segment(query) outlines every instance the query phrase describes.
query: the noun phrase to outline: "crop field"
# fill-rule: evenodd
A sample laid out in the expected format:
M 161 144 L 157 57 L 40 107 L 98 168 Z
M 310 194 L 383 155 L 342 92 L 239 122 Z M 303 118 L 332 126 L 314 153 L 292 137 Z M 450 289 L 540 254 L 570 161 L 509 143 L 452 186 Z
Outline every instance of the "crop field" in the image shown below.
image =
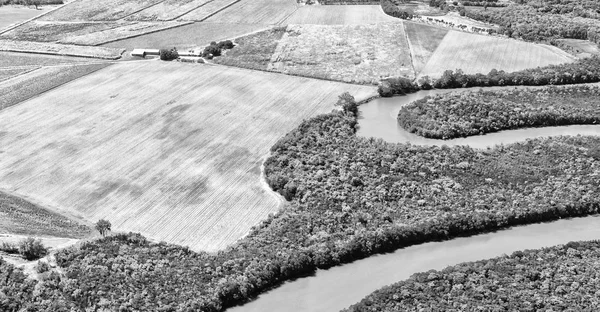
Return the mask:
M 56 65 L 61 64 L 67 64 L 87 62 L 91 61 L 89 58 L 73 57 L 50 55 L 44 55 L 27 53 L 7 52 L 0 52 L 0 68 L 11 67 L 36 66 Z
M 74 36 L 70 36 L 60 41 L 60 43 L 82 45 L 98 45 L 118 40 L 136 36 L 147 33 L 159 31 L 165 29 L 175 28 L 181 26 L 192 23 L 193 22 L 178 22 L 174 21 L 172 22 L 138 22 L 95 32 Z
M 4 192 L 0 191 L 0 233 L 5 233 L 35 236 L 51 236 L 77 238 L 88 236 L 91 234 L 91 229 L 82 223 L 69 219 L 59 214 L 50 211 L 40 206 L 15 196 L 10 195 Z
M 55 42 L 66 38 L 70 36 L 86 35 L 86 34 L 109 29 L 116 26 L 112 23 L 84 22 L 47 22 L 34 20 L 24 24 L 0 35 L 0 38 L 4 39 L 30 41 L 45 42 Z
M 402 23 L 386 23 L 366 25 L 290 25 L 278 45 L 269 65 L 269 70 L 285 73 L 353 83 L 368 84 L 375 84 L 382 78 L 393 76 L 414 77 L 414 73 L 411 61 L 410 51 Z
M 267 70 L 280 40 L 286 32 L 286 27 L 276 27 L 271 29 L 259 32 L 239 38 L 235 40 L 236 47 L 228 51 L 222 56 L 214 58 L 212 62 L 220 64 L 260 70 Z
M 36 53 L 67 56 L 74 56 L 105 59 L 118 59 L 125 50 L 121 49 L 101 47 L 96 47 L 46 43 L 20 41 L 6 40 L 0 40 L 0 51 L 15 52 Z
M 460 69 L 465 73 L 471 74 L 480 73 L 486 74 L 493 69 L 502 70 L 509 72 L 549 65 L 573 62 L 573 57 L 557 48 L 541 44 L 534 44 L 510 39 L 453 31 L 449 31 L 421 72 L 419 76 L 440 77 L 445 70 L 453 70 Z
M 48 6 L 42 6 L 40 11 L 38 10 L 21 6 L 0 6 L 0 30 L 7 28 L 12 25 L 25 21 L 49 10 L 54 7 Z
M 219 41 L 227 39 L 231 39 L 242 36 L 250 32 L 261 30 L 267 28 L 267 26 L 258 24 L 233 24 L 211 23 L 201 22 L 203 23 L 196 23 L 135 37 L 108 43 L 101 45 L 106 47 L 121 48 L 125 48 L 129 50 L 136 48 L 147 48 L 176 47 L 181 50 L 199 47 L 204 47 L 212 41 Z
M 210 22 L 230 23 L 267 24 L 279 24 L 292 14 L 299 8 L 295 0 L 243 0 L 207 19 Z
M 211 2 L 215 0 L 166 0 L 127 17 L 126 20 L 149 21 L 157 20 L 162 21 L 167 21 L 176 19 L 183 15 Z
M 371 24 L 383 22 L 401 23 L 401 20 L 387 15 L 383 11 L 380 5 L 343 5 L 319 6 L 307 5 L 301 7 L 285 21 L 281 24 L 306 24 L 329 25 L 342 25 L 365 24 Z
M 442 28 L 424 25 L 419 23 L 405 22 L 404 24 L 405 30 L 410 48 L 412 57 L 412 61 L 415 72 L 417 74 L 421 71 L 448 32 L 448 30 Z
M 47 21 L 113 21 L 121 19 L 157 3 L 163 0 L 107 0 L 99 2 L 94 0 L 78 0 L 70 3 L 40 18 L 40 20 Z
M 571 39 L 558 39 L 558 41 L 565 45 L 569 47 L 572 52 L 578 57 L 589 57 L 593 55 L 600 55 L 600 49 L 597 44 L 595 44 L 587 40 Z
M 24 73 L 7 81 L 0 81 L 0 111 L 52 89 L 57 87 L 63 84 L 81 77 L 110 65 L 110 63 L 98 63 L 94 64 L 84 64 L 43 67 L 35 70 L 27 69 L 30 72 Z M 0 130 L 0 137 L 2 133 Z
M 239 1 L 240 0 L 213 0 L 186 14 L 179 19 L 184 20 L 203 21 L 212 16 L 218 12 L 230 6 Z
M 261 164 L 277 140 L 300 123 L 302 119 L 332 110 L 339 94 L 348 90 L 360 100 L 375 95 L 375 88 L 350 85 L 233 68 L 149 61 L 118 63 L 0 113 L 0 146 L 5 150 L 0 160 L 0 188 L 11 189 L 14 193 L 94 222 L 101 218 L 110 219 L 114 230 L 140 232 L 151 238 L 189 246 L 196 250 L 218 250 L 244 236 L 257 223 L 279 209 L 279 200 L 268 188 L 261 178 Z
M 0 82 L 11 78 L 27 72 L 30 71 L 37 69 L 37 68 L 33 67 L 35 68 L 0 68 Z

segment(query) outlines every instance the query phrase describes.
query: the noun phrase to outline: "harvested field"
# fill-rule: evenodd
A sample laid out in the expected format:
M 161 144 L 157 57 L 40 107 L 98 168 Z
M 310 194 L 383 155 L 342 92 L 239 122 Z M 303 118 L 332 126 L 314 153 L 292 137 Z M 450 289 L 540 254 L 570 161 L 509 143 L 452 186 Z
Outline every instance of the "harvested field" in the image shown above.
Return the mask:
M 76 0 L 42 17 L 40 20 L 47 21 L 113 21 L 121 19 L 162 1 L 163 0 L 105 0 L 100 2 L 95 0 Z
M 23 22 L 34 17 L 39 15 L 55 7 L 51 6 L 43 6 L 39 8 L 42 10 L 38 10 L 22 6 L 0 6 L 0 30 L 7 28 L 12 25 Z
M 473 34 L 455 31 L 449 31 L 422 71 L 419 76 L 440 77 L 445 70 L 453 70 L 460 69 L 465 73 L 471 74 L 480 73 L 486 74 L 493 69 L 502 70 L 509 72 L 542 66 L 572 62 L 573 57 L 557 48 L 541 44 L 528 43 L 520 41 L 489 36 Z
M 48 43 L 29 42 L 23 41 L 0 40 L 0 51 L 34 53 L 69 56 L 74 56 L 105 59 L 118 59 L 125 50 L 121 49 L 101 47 L 91 47 L 72 45 L 68 45 Z
M 363 84 L 375 84 L 382 78 L 393 76 L 414 77 L 414 73 L 411 61 L 410 51 L 402 23 L 382 23 L 369 25 L 290 25 L 279 43 L 269 65 L 269 70 L 303 76 Z
M 2 34 L 0 38 L 4 39 L 43 42 L 55 42 L 66 38 L 70 36 L 84 36 L 91 33 L 108 29 L 116 26 L 112 23 L 66 22 L 53 22 L 31 21 Z
M 51 236 L 75 238 L 82 238 L 90 235 L 92 231 L 89 227 L 81 223 L 67 218 L 63 216 L 50 211 L 40 206 L 15 196 L 10 195 L 4 192 L 0 191 L 0 233 L 5 234 L 17 234 L 31 236 Z
M 571 39 L 556 39 L 561 43 L 567 47 L 570 52 L 579 58 L 588 57 L 595 55 L 600 55 L 600 49 L 598 45 L 594 43 L 587 40 Z
M 163 21 L 173 20 L 215 0 L 166 0 L 132 15 L 126 18 L 127 20 L 150 21 L 158 20 Z
M 0 111 L 52 89 L 57 87 L 65 83 L 81 77 L 110 65 L 110 63 L 98 63 L 96 64 L 74 65 L 43 67 L 18 76 L 6 81 L 0 82 Z M 2 136 L 2 131 L 0 131 L 0 136 Z
M 208 22 L 233 23 L 262 24 L 279 24 L 292 14 L 299 8 L 295 0 L 243 0 L 207 19 Z
M 339 93 L 350 90 L 359 100 L 375 95 L 375 88 L 350 85 L 233 68 L 150 61 L 119 63 L 0 113 L 0 145 L 6 151 L 0 159 L 0 186 L 94 222 L 101 218 L 109 218 L 114 230 L 139 232 L 153 239 L 190 246 L 195 250 L 215 250 L 220 249 L 242 237 L 255 225 L 279 208 L 279 201 L 261 178 L 261 165 L 273 144 L 305 118 L 331 111 Z
M 104 44 L 101 46 L 117 48 L 125 48 L 129 50 L 136 48 L 147 48 L 176 47 L 181 50 L 198 47 L 204 47 L 212 41 L 219 41 L 227 39 L 232 39 L 246 34 L 255 31 L 268 28 L 268 25 L 252 24 L 230 24 L 212 23 L 200 22 L 162 31 Z
M 69 64 L 87 62 L 92 61 L 88 58 L 74 57 L 50 55 L 44 55 L 27 53 L 7 52 L 0 52 L 0 68 L 9 67 L 22 67 L 41 66 L 65 64 Z
M 267 70 L 278 45 L 279 41 L 286 32 L 286 27 L 277 27 L 275 28 L 242 37 L 235 40 L 236 47 L 228 51 L 222 56 L 214 58 L 213 61 L 215 63 L 252 69 Z
M 329 25 L 343 25 L 366 24 L 371 24 L 385 22 L 401 23 L 401 20 L 390 16 L 384 13 L 380 5 L 343 5 L 321 6 L 306 5 L 299 7 L 297 11 L 281 24 L 306 24 Z
M 33 67 L 35 68 L 0 68 L 0 82 L 30 71 L 37 69 L 37 68 Z
M 204 5 L 180 17 L 181 20 L 203 21 L 230 6 L 241 0 L 214 0 L 209 2 Z
M 122 26 L 76 36 L 71 36 L 59 41 L 61 43 L 83 45 L 98 45 L 118 40 L 150 33 L 185 25 L 192 22 L 173 22 L 139 22 L 132 24 L 126 24 Z
M 404 24 L 407 37 L 411 52 L 413 65 L 414 69 L 417 74 L 421 71 L 448 32 L 448 30 L 437 27 L 429 26 L 417 23 L 405 22 Z

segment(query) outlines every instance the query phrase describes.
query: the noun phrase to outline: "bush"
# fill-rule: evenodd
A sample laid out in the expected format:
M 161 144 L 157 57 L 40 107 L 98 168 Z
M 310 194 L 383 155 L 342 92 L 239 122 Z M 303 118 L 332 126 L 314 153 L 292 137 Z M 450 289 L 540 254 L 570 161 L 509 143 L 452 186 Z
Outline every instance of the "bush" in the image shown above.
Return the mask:
M 205 47 L 203 51 L 202 56 L 208 58 L 208 59 L 212 59 L 212 57 L 221 56 L 222 54 L 222 50 L 231 49 L 235 46 L 231 40 L 226 40 L 218 43 L 214 41 L 210 43 L 211 44 L 206 47 Z
M 38 273 L 44 273 L 48 271 L 49 271 L 50 267 L 48 263 L 45 261 L 38 261 L 36 266 L 35 268 Z
M 40 239 L 36 239 L 29 237 L 19 242 L 19 253 L 27 260 L 33 260 L 41 258 L 47 254 L 47 249 L 43 245 Z
M 5 242 L 3 242 L 1 246 L 0 244 L 0 250 L 9 254 L 17 254 L 19 251 L 17 246 L 13 244 Z
M 160 58 L 161 60 L 166 61 L 170 61 L 179 58 L 179 54 L 176 48 L 171 48 L 173 49 L 161 49 L 159 50 Z
M 390 97 L 394 95 L 402 95 L 418 91 L 420 89 L 419 86 L 414 83 L 409 79 L 401 77 L 394 78 L 388 78 L 381 81 L 378 86 L 378 92 L 381 96 L 386 97 Z

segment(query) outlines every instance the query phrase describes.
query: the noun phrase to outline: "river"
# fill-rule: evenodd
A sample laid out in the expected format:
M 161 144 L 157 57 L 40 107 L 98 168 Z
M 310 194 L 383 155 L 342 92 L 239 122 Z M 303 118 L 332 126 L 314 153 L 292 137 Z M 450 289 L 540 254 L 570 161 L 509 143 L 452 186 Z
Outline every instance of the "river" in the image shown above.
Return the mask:
M 261 295 L 255 300 L 242 306 L 231 308 L 227 312 L 256 312 L 271 311 L 302 312 L 326 312 L 338 311 L 358 302 L 372 292 L 384 286 L 409 278 L 412 274 L 433 269 L 440 269 L 463 262 L 487 259 L 520 250 L 542 248 L 574 241 L 600 239 L 600 215 L 517 227 L 495 232 L 441 242 L 427 243 L 400 249 L 392 253 L 374 256 L 326 270 L 318 270 L 315 275 L 291 281 Z M 428 96 L 457 90 L 430 90 L 399 97 L 377 99 L 360 106 L 359 136 L 380 138 L 390 142 L 408 142 L 418 145 L 455 145 L 462 144 L 477 148 L 484 148 L 499 144 L 507 144 L 532 138 L 556 135 L 600 135 L 600 125 L 582 125 L 512 130 L 453 140 L 443 140 L 427 139 L 407 132 L 397 124 L 396 117 L 401 107 L 413 101 Z

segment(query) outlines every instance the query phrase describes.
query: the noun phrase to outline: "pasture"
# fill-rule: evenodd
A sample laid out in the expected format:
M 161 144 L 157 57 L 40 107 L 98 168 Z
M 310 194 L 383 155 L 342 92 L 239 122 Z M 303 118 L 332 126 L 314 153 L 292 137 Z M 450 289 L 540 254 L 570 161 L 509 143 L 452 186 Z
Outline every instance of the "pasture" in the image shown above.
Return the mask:
M 290 25 L 280 41 L 271 59 L 268 69 L 272 71 L 317 78 L 363 84 L 375 84 L 382 78 L 394 76 L 415 77 L 411 61 L 410 51 L 402 23 L 382 23 L 367 25 Z
M 245 36 L 235 39 L 236 46 L 233 49 L 226 51 L 224 55 L 214 58 L 213 62 L 218 64 L 234 66 L 252 69 L 264 70 L 268 70 L 273 55 L 278 46 L 279 40 L 283 37 L 286 32 L 286 27 L 277 27 Z
M 404 25 L 412 57 L 412 61 L 415 72 L 417 74 L 421 71 L 448 32 L 448 30 L 442 28 L 424 25 L 419 23 L 405 22 Z
M 220 250 L 247 234 L 250 228 L 280 208 L 280 201 L 261 178 L 261 166 L 271 147 L 277 140 L 298 125 L 302 119 L 330 111 L 339 94 L 348 90 L 360 100 L 375 94 L 375 88 L 350 85 L 233 68 L 148 61 L 118 63 L 48 92 L 34 99 L 0 112 L 0 145 L 4 152 L 0 160 L 0 187 L 43 204 L 93 222 L 106 217 L 113 225 L 113 230 L 139 232 L 151 238 L 188 246 L 195 250 Z
M 493 69 L 502 70 L 509 72 L 553 64 L 573 62 L 574 58 L 565 52 L 557 48 L 541 44 L 528 43 L 521 41 L 490 36 L 473 34 L 456 31 L 449 31 L 429 60 L 419 75 L 420 76 L 440 77 L 445 70 L 453 70 L 460 69 L 465 73 L 471 74 L 480 73 L 486 74 Z
M 383 11 L 380 5 L 333 5 L 329 6 L 325 5 L 321 6 L 308 5 L 299 7 L 297 11 L 280 24 L 305 24 L 328 25 L 344 25 L 367 24 L 373 24 L 382 22 L 401 23 L 401 20 L 387 15 Z
M 292 14 L 299 8 L 295 0 L 242 0 L 222 11 L 207 19 L 208 22 L 231 23 L 256 24 L 279 24 Z

